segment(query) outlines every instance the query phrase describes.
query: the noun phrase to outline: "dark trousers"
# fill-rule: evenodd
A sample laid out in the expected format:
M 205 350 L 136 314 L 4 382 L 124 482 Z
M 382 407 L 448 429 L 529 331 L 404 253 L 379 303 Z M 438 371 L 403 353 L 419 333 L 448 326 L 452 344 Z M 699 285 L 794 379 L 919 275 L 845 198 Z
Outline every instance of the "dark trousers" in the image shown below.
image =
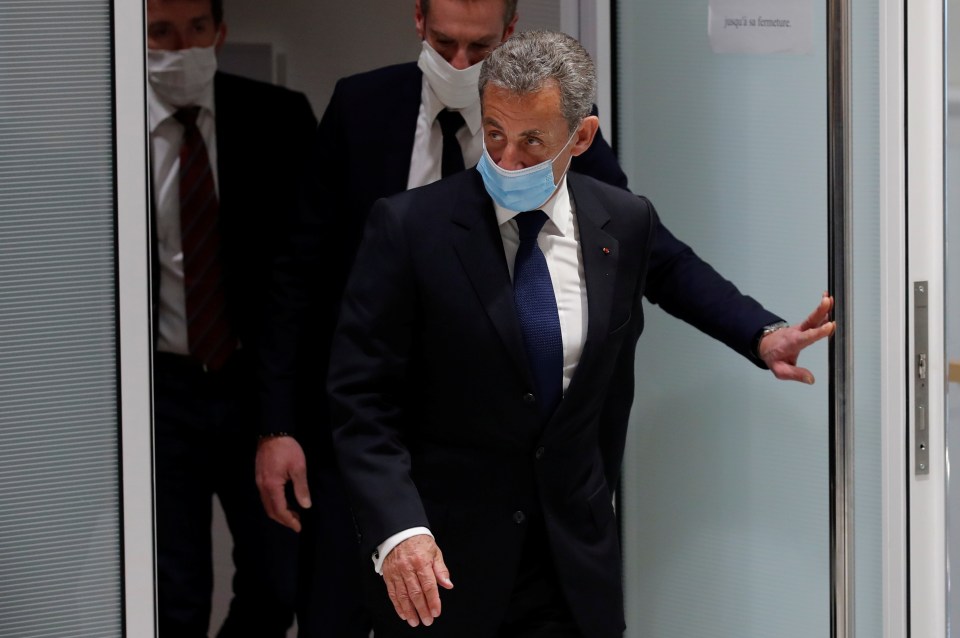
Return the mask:
M 521 561 L 506 615 L 497 634 L 497 638 L 583 638 L 572 616 L 557 575 L 542 520 L 538 517 L 531 517 L 531 527 L 525 539 Z
M 358 558 L 359 546 L 357 533 L 338 472 L 332 463 L 323 463 L 308 455 L 308 465 L 314 459 L 309 478 L 312 506 L 309 510 L 301 511 L 302 523 L 297 611 L 298 638 L 368 638 L 373 623 L 364 604 L 361 582 L 361 570 L 365 567 L 372 570 L 372 561 L 364 565 Z
M 157 352 L 154 369 L 155 427 L 155 471 L 159 626 L 161 638 L 207 637 L 212 593 L 211 528 L 212 498 L 215 493 L 220 499 L 234 542 L 233 600 L 218 637 L 283 638 L 292 622 L 296 588 L 297 535 L 265 517 L 253 477 L 256 441 L 253 372 L 242 352 L 237 352 L 221 372 L 208 373 L 185 358 Z

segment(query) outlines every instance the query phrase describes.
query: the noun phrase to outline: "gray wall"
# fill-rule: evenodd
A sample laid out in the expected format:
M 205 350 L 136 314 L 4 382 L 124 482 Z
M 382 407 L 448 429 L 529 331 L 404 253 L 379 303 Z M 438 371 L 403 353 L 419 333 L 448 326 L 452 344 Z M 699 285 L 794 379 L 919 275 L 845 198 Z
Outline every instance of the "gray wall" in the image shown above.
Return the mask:
M 225 18 L 228 28 L 227 42 L 272 43 L 276 54 L 281 56 L 281 77 L 285 58 L 285 85 L 306 93 L 319 117 L 330 97 L 336 80 L 346 75 L 394 63 L 415 60 L 420 50 L 414 24 L 413 0 L 354 0 L 335 2 L 328 0 L 277 0 L 269 3 L 258 0 L 226 0 Z

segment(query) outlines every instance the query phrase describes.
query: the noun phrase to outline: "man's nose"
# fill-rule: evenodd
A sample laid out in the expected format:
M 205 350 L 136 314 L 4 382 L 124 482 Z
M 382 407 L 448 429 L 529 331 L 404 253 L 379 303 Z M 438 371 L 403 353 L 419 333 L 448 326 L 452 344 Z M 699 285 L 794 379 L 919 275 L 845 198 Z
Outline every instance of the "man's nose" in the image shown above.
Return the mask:
M 165 49 L 173 51 L 177 51 L 189 48 L 189 44 L 182 33 L 173 31 L 170 31 L 164 41 Z
M 526 167 L 521 154 L 516 146 L 512 144 L 507 144 L 502 153 L 498 162 L 497 162 L 500 167 L 507 170 L 518 170 Z
M 452 58 L 448 61 L 456 70 L 463 70 L 469 68 L 471 65 L 466 47 L 458 47 Z

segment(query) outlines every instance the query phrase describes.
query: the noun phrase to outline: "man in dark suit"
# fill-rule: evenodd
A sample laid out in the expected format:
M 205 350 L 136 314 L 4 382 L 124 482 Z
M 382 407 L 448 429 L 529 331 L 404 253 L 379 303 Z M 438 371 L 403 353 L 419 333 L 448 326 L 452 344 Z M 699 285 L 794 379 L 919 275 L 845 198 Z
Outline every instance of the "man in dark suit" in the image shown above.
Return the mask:
M 148 97 L 154 205 L 154 294 L 156 350 L 154 360 L 155 437 L 159 628 L 162 636 L 206 636 L 210 619 L 212 579 L 210 523 L 213 494 L 219 496 L 234 542 L 233 601 L 219 636 L 284 637 L 293 619 L 296 581 L 297 535 L 265 517 L 254 482 L 255 443 L 258 431 L 254 363 L 273 258 L 294 200 L 295 184 L 305 161 L 316 120 L 304 95 L 216 71 L 216 53 L 226 33 L 221 0 L 148 0 Z
M 624 630 L 619 547 L 611 497 L 616 488 L 632 398 L 635 345 L 643 327 L 643 294 L 696 325 L 711 325 L 717 337 L 758 364 L 779 369 L 778 376 L 807 379 L 810 373 L 794 365 L 805 346 L 832 333 L 829 296 L 799 327 L 774 327 L 778 319 L 686 251 L 653 268 L 653 255 L 662 227 L 649 201 L 568 170 L 572 159 L 586 153 L 599 127 L 590 110 L 596 81 L 589 56 L 572 37 L 537 31 L 515 36 L 488 56 L 480 76 L 484 152 L 477 169 L 375 203 L 345 294 L 331 353 L 329 391 L 334 412 L 334 442 L 361 535 L 361 544 L 374 563 L 366 572 L 378 637 L 415 635 L 421 622 L 432 636 L 615 638 Z
M 341 291 L 361 237 L 370 208 L 377 199 L 436 181 L 449 172 L 476 165 L 482 151 L 479 96 L 476 85 L 481 62 L 497 45 L 511 35 L 517 22 L 517 0 L 415 0 L 415 26 L 423 48 L 418 62 L 390 66 L 339 80 L 315 136 L 312 156 L 301 195 L 299 223 L 277 268 L 277 296 L 264 349 L 264 437 L 258 446 L 257 463 L 258 482 L 266 510 L 276 520 L 302 533 L 305 550 L 301 564 L 302 596 L 311 600 L 298 616 L 301 636 L 367 636 L 364 624 L 353 611 L 361 595 L 355 558 L 356 534 L 348 516 L 325 418 L 325 359 Z M 599 134 L 590 149 L 574 159 L 573 169 L 625 188 L 627 180 L 608 145 Z M 284 486 L 291 483 L 298 505 L 288 500 Z M 446 131 L 447 115 L 462 118 Z M 451 150 L 460 160 L 450 167 Z

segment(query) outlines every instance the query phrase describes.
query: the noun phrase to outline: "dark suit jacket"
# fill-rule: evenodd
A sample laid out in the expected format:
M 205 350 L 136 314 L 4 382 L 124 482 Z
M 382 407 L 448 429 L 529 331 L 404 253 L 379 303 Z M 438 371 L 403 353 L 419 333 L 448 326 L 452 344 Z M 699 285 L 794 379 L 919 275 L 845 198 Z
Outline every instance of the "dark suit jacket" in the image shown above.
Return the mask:
M 232 326 L 237 333 L 245 350 L 252 351 L 257 348 L 276 254 L 291 225 L 300 175 L 309 153 L 309 145 L 318 123 L 304 94 L 272 85 L 224 73 L 217 73 L 214 80 L 219 198 L 219 223 L 228 315 Z M 154 268 L 154 302 L 159 292 L 159 268 Z
M 334 411 L 334 441 L 362 536 L 362 548 L 368 552 L 395 532 L 420 525 L 431 528 L 450 568 L 455 590 L 442 592 L 444 612 L 429 632 L 436 637 L 495 636 L 513 586 L 526 526 L 536 516 L 544 520 L 561 583 L 584 635 L 597 638 L 620 636 L 624 628 L 619 547 L 611 500 L 619 472 L 634 387 L 634 347 L 643 328 L 642 295 L 672 284 L 669 270 L 652 271 L 650 262 L 660 224 L 651 203 L 628 192 L 573 173 L 567 179 L 577 215 L 588 298 L 588 334 L 578 368 L 563 401 L 545 427 L 540 427 L 537 408 L 523 399 L 534 388 L 514 307 L 512 288 L 494 210 L 477 171 L 473 170 L 376 203 L 346 291 L 332 350 L 329 389 Z M 744 303 L 719 321 L 760 325 L 772 317 L 754 303 L 748 318 Z M 722 314 L 729 289 L 697 289 L 706 303 Z M 381 583 L 373 583 L 374 605 L 387 616 L 393 613 Z M 742 351 L 750 346 L 732 339 L 729 344 Z

